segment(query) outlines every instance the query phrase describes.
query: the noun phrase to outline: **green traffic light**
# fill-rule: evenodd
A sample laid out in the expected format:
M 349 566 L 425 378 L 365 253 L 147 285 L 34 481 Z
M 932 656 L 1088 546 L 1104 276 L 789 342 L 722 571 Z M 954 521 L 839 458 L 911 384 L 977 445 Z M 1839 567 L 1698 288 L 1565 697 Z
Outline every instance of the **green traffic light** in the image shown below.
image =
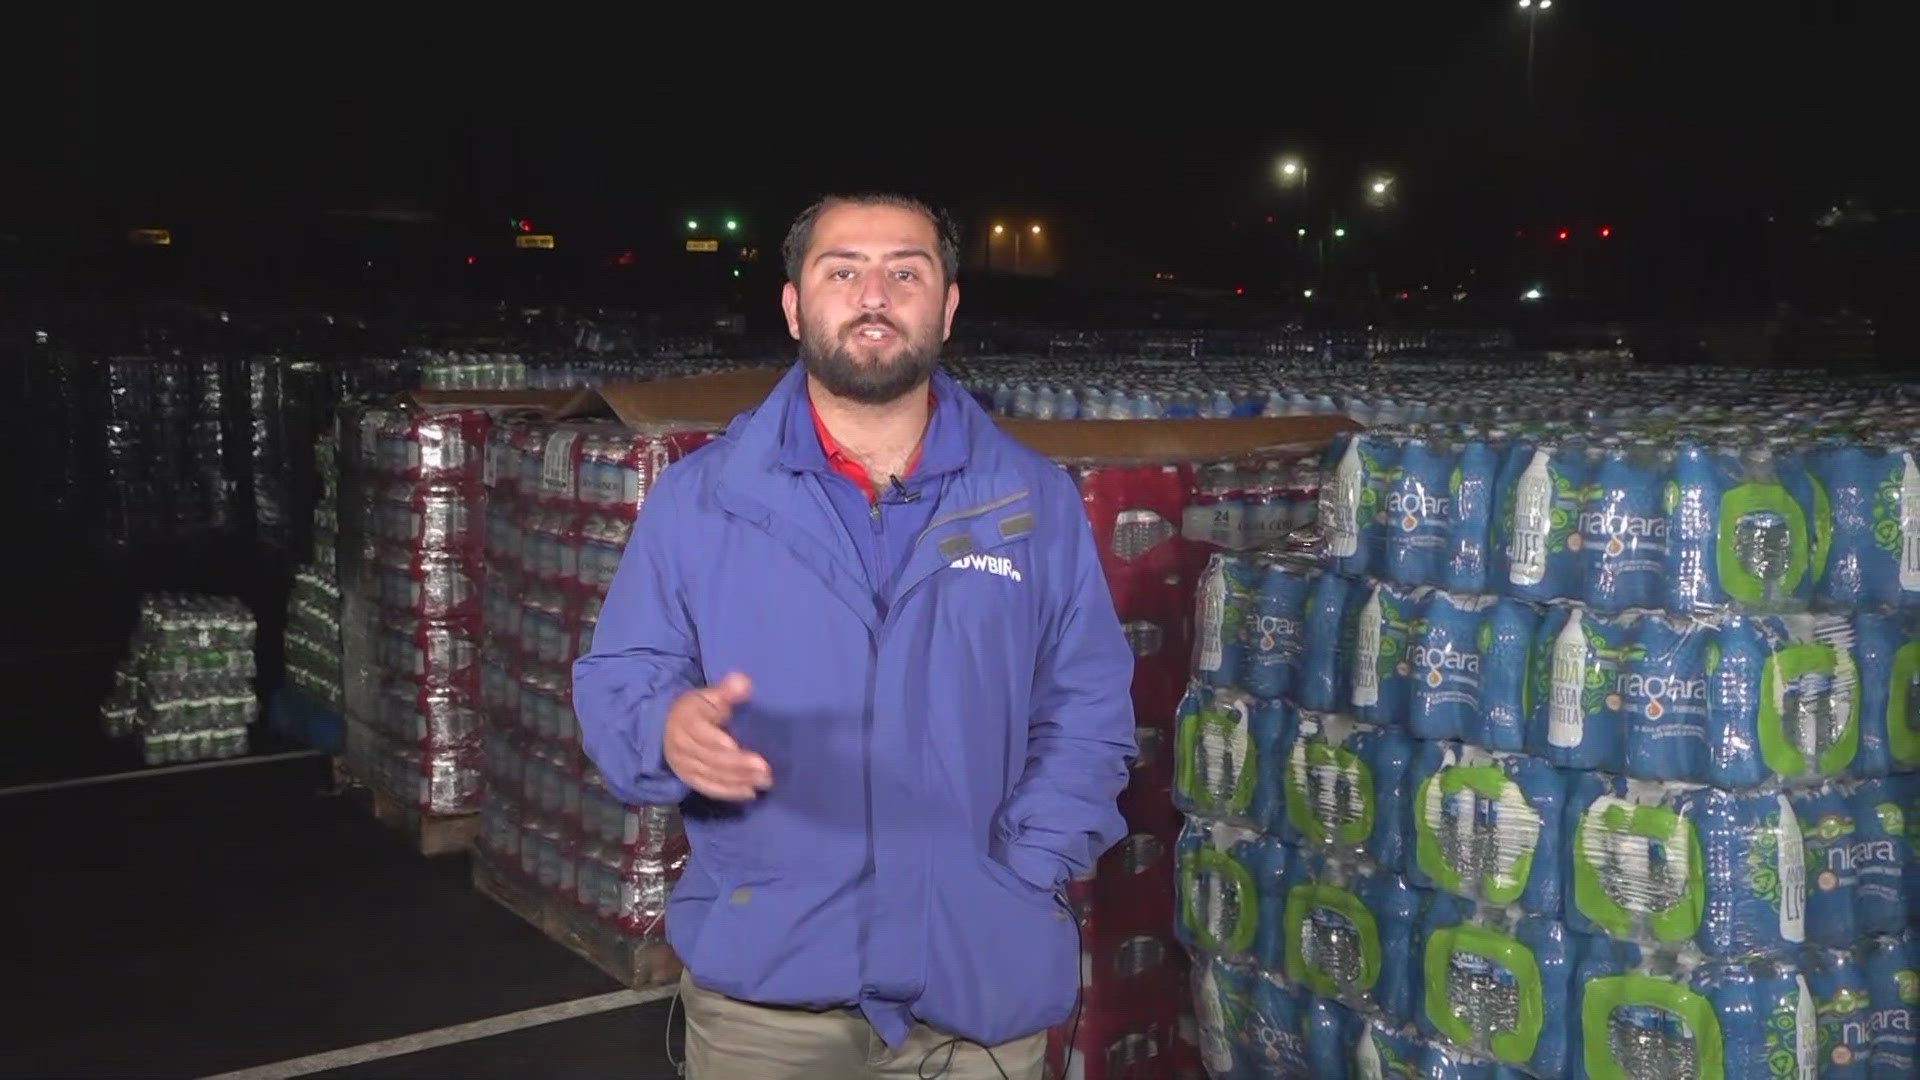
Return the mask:
M 725 227 L 727 231 L 732 232 L 737 231 L 738 227 L 738 222 L 734 219 L 727 219 L 725 223 Z
M 688 219 L 687 224 L 688 231 L 698 231 L 698 221 L 693 219 Z

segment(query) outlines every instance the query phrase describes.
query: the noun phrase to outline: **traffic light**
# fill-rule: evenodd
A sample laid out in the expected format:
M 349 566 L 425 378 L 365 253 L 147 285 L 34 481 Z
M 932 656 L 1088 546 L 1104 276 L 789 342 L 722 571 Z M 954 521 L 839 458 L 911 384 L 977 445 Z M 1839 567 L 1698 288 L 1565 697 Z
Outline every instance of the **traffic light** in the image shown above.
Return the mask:
M 531 233 L 534 229 L 529 219 L 522 218 L 518 220 L 518 228 L 521 233 Z
M 1570 239 L 1570 230 L 1563 228 L 1557 231 L 1557 240 L 1564 243 Z
M 1601 239 L 1610 238 L 1612 231 L 1611 227 L 1603 225 L 1598 229 L 1598 234 Z

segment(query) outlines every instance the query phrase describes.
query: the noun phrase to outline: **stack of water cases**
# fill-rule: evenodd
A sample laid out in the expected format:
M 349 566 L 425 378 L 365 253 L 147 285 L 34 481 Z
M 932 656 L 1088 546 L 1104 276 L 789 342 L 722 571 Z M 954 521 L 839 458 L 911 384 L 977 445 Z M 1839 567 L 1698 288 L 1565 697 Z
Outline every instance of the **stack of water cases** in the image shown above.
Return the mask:
M 113 544 L 138 545 L 228 528 L 239 522 L 240 471 L 228 467 L 229 445 L 240 437 L 224 423 L 223 397 L 231 387 L 232 371 L 218 360 L 124 355 L 104 361 L 105 400 L 100 419 L 103 511 L 107 536 Z
M 646 495 L 660 471 L 710 437 L 697 431 L 634 432 L 614 424 L 562 424 L 510 419 L 493 428 L 483 464 L 489 497 L 483 528 L 489 572 L 483 595 L 484 639 L 474 663 L 484 714 L 486 784 L 478 853 L 494 872 L 538 891 L 549 908 L 583 934 L 626 939 L 660 937 L 667 895 L 684 862 L 686 847 L 676 807 L 626 807 L 608 789 L 583 752 L 571 697 L 571 662 L 589 649 L 600 608 Z
M 1207 1064 L 1215 1077 L 1340 1076 L 1607 1078 L 1913 1077 L 1920 980 L 1913 925 L 1920 916 L 1920 492 L 1912 412 L 1886 408 L 1816 428 L 1816 418 L 1757 415 L 1744 424 L 1429 426 L 1353 434 L 1335 443 L 1323 463 L 1321 560 L 1215 558 L 1199 592 L 1195 680 L 1181 709 L 1175 795 L 1189 819 L 1179 847 L 1179 930 L 1192 951 Z
M 143 598 L 129 654 L 116 669 L 115 685 L 102 711 L 109 736 L 134 739 L 146 764 L 163 764 L 239 756 L 247 751 L 248 728 L 257 714 L 254 647 L 256 628 L 253 616 L 238 599 L 186 594 L 161 594 Z
M 338 714 L 342 708 L 341 601 L 336 568 L 339 474 L 337 437 L 330 433 L 319 440 L 314 452 L 321 485 L 312 520 L 313 547 L 310 561 L 296 572 L 289 598 L 285 642 L 285 669 L 287 683 L 310 702 Z
M 482 587 L 485 578 L 483 458 L 492 417 L 482 411 L 372 407 L 343 413 L 339 559 L 347 767 L 352 774 L 377 792 L 425 815 L 458 815 L 480 809 L 479 651 Z
M 1229 353 L 1199 351 L 1178 361 L 1138 356 L 976 356 L 954 363 L 954 371 L 981 404 L 995 413 L 1023 418 L 1105 420 L 1265 417 L 1338 413 L 1368 425 L 1461 420 L 1619 422 L 1661 416 L 1704 424 L 1772 419 L 1794 432 L 1826 415 L 1857 418 L 1886 408 L 1888 402 L 1920 400 L 1920 387 L 1910 376 L 1870 375 L 1837 378 L 1825 372 L 1753 372 L 1722 368 L 1635 368 L 1623 350 L 1394 354 L 1382 351 L 1349 352 L 1330 345 L 1304 358 L 1283 352 Z M 1757 417 L 1756 398 L 1793 403 Z
M 1055 1070 L 1072 1080 L 1156 1080 L 1200 1073 L 1192 1038 L 1183 1036 L 1186 959 L 1173 935 L 1174 849 L 1182 820 L 1172 801 L 1175 755 L 1173 721 L 1187 681 L 1194 588 L 1210 553 L 1279 546 L 1294 528 L 1311 522 L 1316 506 L 1315 462 L 1252 462 L 1235 465 L 1107 465 L 1078 468 L 1076 474 L 1116 611 L 1136 658 L 1132 689 L 1139 753 L 1119 804 L 1130 833 L 1068 889 L 1082 928 L 1082 1001 L 1077 1027 L 1072 1022 L 1054 1031 L 1051 1048 Z

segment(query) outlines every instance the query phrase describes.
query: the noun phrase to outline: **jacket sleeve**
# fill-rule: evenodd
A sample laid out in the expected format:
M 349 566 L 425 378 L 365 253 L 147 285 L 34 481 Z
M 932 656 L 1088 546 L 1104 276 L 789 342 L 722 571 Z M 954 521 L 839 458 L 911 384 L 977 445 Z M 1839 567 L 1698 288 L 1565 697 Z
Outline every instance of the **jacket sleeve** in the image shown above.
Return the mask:
M 1136 753 L 1131 688 L 1133 657 L 1117 619 L 1096 552 L 1091 528 L 1071 479 L 1062 471 L 1058 476 L 1066 494 L 1050 500 L 1049 512 L 1067 517 L 1074 531 L 1067 556 L 1058 563 L 1060 578 L 1037 656 L 1025 771 L 1001 812 L 993 855 L 1034 887 L 1051 891 L 1085 870 L 1127 831 L 1116 802 L 1128 781 L 1128 764 Z
M 650 492 L 607 593 L 589 652 L 573 665 L 573 698 L 584 750 L 599 768 L 610 791 L 628 804 L 677 805 L 690 791 L 674 774 L 664 759 L 664 727 L 668 708 L 683 692 L 697 685 L 700 671 L 696 641 L 681 586 L 680 561 L 672 539 L 682 531 L 672 483 L 663 483 Z

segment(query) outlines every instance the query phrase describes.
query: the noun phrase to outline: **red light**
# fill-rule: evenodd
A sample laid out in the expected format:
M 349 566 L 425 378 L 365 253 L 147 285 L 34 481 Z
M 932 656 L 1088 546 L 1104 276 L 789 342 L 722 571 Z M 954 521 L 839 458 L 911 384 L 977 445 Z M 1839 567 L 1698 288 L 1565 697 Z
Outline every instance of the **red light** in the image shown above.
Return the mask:
M 526 233 L 532 232 L 533 226 L 529 220 L 524 218 L 519 220 L 518 225 L 521 232 Z
M 1244 296 L 1245 292 L 1245 287 L 1236 287 L 1235 292 L 1236 296 Z
M 1610 226 L 1602 226 L 1599 230 L 1599 236 L 1602 238 L 1610 238 L 1612 231 Z
M 1268 224 L 1273 224 L 1275 220 L 1274 215 L 1267 215 L 1264 221 Z
M 465 260 L 467 265 L 471 266 L 477 264 L 477 256 L 469 255 Z
M 1516 238 L 1524 238 L 1526 234 L 1526 230 L 1523 228 L 1515 228 L 1514 234 Z
M 1570 238 L 1570 232 L 1566 229 L 1560 229 L 1557 234 L 1557 240 L 1564 242 Z

